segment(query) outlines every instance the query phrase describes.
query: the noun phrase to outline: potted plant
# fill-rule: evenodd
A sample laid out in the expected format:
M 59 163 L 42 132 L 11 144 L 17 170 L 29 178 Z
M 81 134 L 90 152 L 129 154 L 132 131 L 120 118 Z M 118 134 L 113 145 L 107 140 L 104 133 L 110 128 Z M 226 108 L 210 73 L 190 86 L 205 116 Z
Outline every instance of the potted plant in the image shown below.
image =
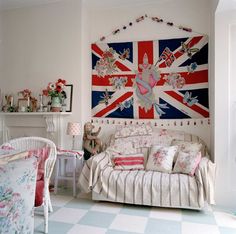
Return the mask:
M 62 79 L 58 79 L 55 83 L 50 82 L 47 87 L 47 89 L 43 90 L 43 95 L 52 97 L 51 98 L 51 111 L 54 112 L 60 112 L 61 110 L 62 100 L 66 98 L 66 94 L 64 90 L 65 84 L 66 86 L 66 81 Z

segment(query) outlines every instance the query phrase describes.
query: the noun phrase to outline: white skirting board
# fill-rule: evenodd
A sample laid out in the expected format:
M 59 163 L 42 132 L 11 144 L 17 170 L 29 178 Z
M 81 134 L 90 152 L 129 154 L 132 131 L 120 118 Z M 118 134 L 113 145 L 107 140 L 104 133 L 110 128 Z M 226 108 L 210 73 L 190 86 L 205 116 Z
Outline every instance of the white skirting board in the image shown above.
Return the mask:
M 208 147 L 208 148 L 210 152 L 210 133 L 211 131 L 210 120 L 209 118 L 199 119 L 174 119 L 164 120 L 160 119 L 150 120 L 143 120 L 125 119 L 103 118 L 92 118 L 91 122 L 95 125 L 95 132 L 99 125 L 102 129 L 99 135 L 100 138 L 106 142 L 111 134 L 114 133 L 117 125 L 127 125 L 144 124 L 151 123 L 151 125 L 155 128 L 168 129 L 184 131 L 198 136 L 199 137 L 205 142 Z

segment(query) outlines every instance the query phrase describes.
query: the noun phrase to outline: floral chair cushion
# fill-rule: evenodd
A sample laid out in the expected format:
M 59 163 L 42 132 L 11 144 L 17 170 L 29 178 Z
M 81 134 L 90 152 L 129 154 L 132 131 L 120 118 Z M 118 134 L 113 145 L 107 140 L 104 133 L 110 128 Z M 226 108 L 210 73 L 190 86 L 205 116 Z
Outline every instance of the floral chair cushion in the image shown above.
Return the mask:
M 150 170 L 168 173 L 171 173 L 172 169 L 173 161 L 174 157 L 178 150 L 178 146 L 162 147 L 164 146 L 153 146 L 151 149 L 146 166 L 146 170 Z
M 177 160 L 174 167 L 173 172 L 176 173 L 180 173 L 187 174 L 193 176 L 195 172 L 195 171 L 201 160 L 201 152 L 195 153 L 188 153 L 180 151 L 178 154 Z
M 34 230 L 34 221 L 33 212 L 36 182 L 37 164 L 35 157 L 32 157 L 24 159 L 19 159 L 8 163 L 4 165 L 0 166 L 0 233 L 6 234 L 7 233 L 17 233 L 32 234 Z

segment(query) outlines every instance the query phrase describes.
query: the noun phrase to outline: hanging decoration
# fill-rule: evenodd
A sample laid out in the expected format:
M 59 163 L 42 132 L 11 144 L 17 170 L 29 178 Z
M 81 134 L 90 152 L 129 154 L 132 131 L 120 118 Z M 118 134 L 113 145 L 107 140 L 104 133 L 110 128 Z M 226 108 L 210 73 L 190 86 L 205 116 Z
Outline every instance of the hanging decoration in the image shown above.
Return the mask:
M 127 24 L 129 25 L 124 25 L 112 31 L 113 32 L 109 34 L 105 36 L 105 35 L 101 37 L 99 41 L 101 42 L 107 39 L 109 36 L 118 34 L 119 33 L 123 30 L 125 30 L 129 27 L 131 27 L 135 24 L 133 23 L 139 23 L 147 19 L 148 19 L 154 22 L 159 23 L 163 23 L 167 25 L 168 26 L 178 28 L 180 30 L 187 32 L 196 32 L 191 29 L 193 28 L 186 27 L 181 25 L 177 25 L 172 22 L 167 21 L 159 17 L 155 17 L 149 16 L 146 14 L 142 16 L 137 18 L 132 22 L 132 21 Z M 196 33 L 198 33 L 197 31 Z
M 100 118 L 163 119 L 209 118 L 208 93 L 208 36 L 202 36 L 158 40 L 152 41 L 121 42 L 111 43 L 95 43 L 91 45 L 92 51 L 92 116 Z M 175 27 L 188 32 L 192 32 L 192 29 L 185 27 L 176 25 L 172 22 L 167 22 L 158 17 L 150 17 L 146 15 L 138 18 L 134 21 L 120 28 L 115 29 L 111 34 L 115 35 L 133 25 L 133 23 L 139 23 L 149 17 L 154 22 L 164 23 L 168 26 Z M 108 37 L 104 36 L 99 40 L 103 41 Z

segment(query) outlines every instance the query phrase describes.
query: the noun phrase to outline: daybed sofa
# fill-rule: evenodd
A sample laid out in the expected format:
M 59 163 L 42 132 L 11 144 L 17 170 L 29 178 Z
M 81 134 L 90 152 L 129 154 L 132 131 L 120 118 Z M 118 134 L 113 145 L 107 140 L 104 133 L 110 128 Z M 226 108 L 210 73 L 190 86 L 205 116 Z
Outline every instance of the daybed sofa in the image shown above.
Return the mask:
M 78 184 L 81 190 L 85 192 L 92 192 L 92 196 L 93 200 L 105 200 L 115 202 L 154 206 L 194 209 L 202 209 L 207 201 L 208 204 L 214 204 L 214 190 L 215 164 L 210 160 L 206 145 L 199 137 L 180 131 L 176 131 L 161 129 L 154 129 L 149 125 L 132 125 L 128 126 L 119 126 L 114 135 L 112 135 L 109 145 L 105 151 L 91 158 L 85 162 L 82 172 L 79 177 Z M 169 146 L 177 142 L 178 147 L 171 166 L 171 170 L 167 172 L 163 170 L 158 171 L 151 167 L 147 168 L 148 164 L 152 163 L 149 159 L 149 155 L 156 146 L 160 146 L 169 148 L 177 146 Z M 177 164 L 178 156 L 182 152 L 183 156 L 193 155 L 189 150 L 195 150 L 198 148 L 200 156 L 194 158 L 196 164 L 190 174 L 183 170 L 187 168 L 176 168 L 175 164 Z M 139 162 L 137 168 L 133 167 L 135 162 L 131 160 L 128 164 L 115 164 L 125 157 L 140 156 L 142 152 L 144 156 L 143 169 Z M 185 144 L 186 147 L 178 143 Z M 136 157 L 136 162 L 140 158 Z

